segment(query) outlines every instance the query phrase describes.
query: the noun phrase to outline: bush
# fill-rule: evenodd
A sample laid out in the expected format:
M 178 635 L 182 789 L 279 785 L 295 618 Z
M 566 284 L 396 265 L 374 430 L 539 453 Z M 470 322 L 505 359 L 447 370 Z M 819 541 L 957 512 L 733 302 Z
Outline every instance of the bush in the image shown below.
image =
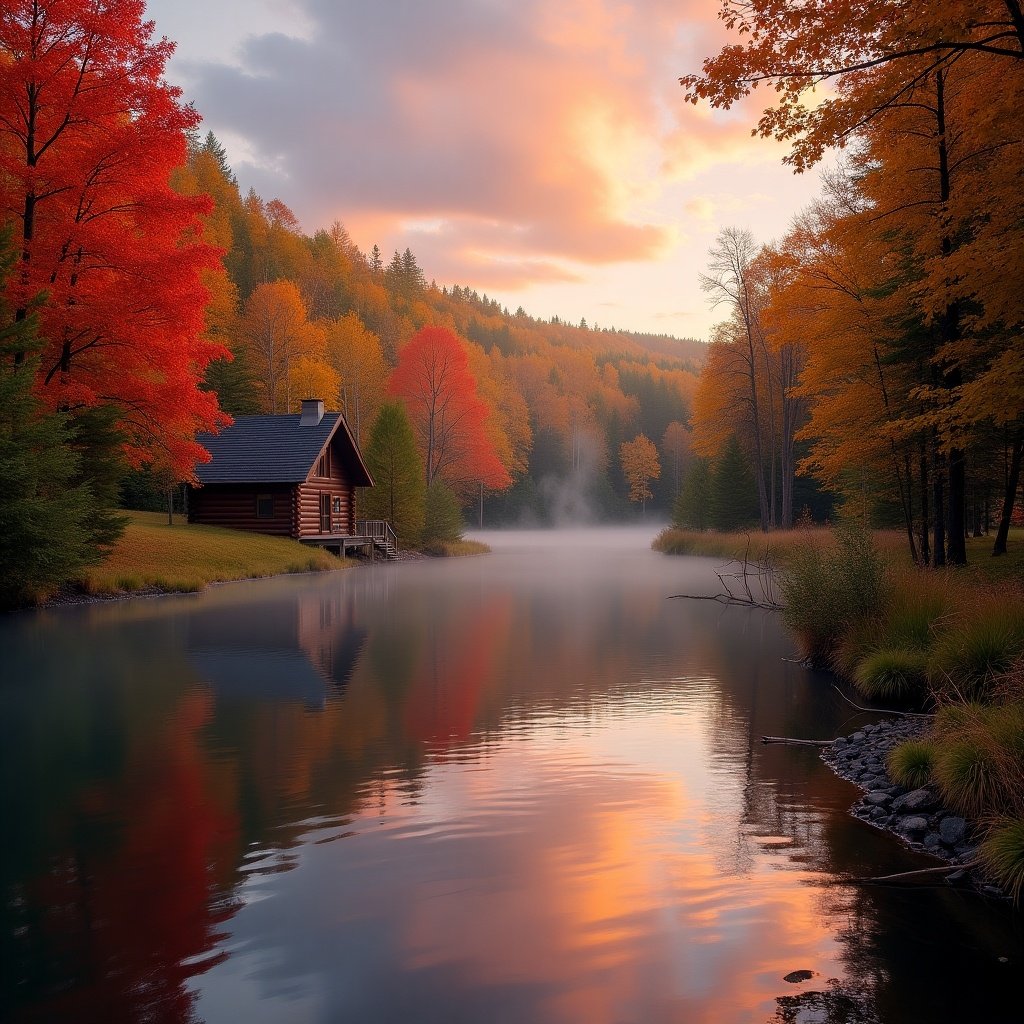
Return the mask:
M 923 652 L 886 648 L 870 654 L 856 666 L 853 675 L 855 685 L 859 692 L 869 699 L 897 701 L 906 702 L 921 698 L 926 692 L 927 674 L 927 657 Z
M 997 883 L 1009 893 L 1015 902 L 1019 902 L 1021 893 L 1024 888 L 1024 820 L 1017 818 L 999 818 L 991 823 L 987 834 L 979 846 L 979 859 L 983 868 L 990 874 Z
M 934 764 L 934 746 L 925 740 L 910 740 L 899 745 L 890 752 L 887 759 L 888 773 L 895 783 L 908 788 L 918 788 L 928 782 L 931 776 Z
M 957 694 L 962 700 L 985 699 L 991 697 L 1000 679 L 1009 672 L 1024 653 L 1024 609 L 1018 595 L 1010 595 L 1000 592 L 976 603 L 966 610 L 961 621 L 937 638 L 928 666 L 929 683 L 938 693 Z
M 805 655 L 820 663 L 830 659 L 840 640 L 859 621 L 879 614 L 886 605 L 886 586 L 883 562 L 873 543 L 870 532 L 851 523 L 833 529 L 835 544 L 828 548 L 810 545 L 793 553 L 786 565 L 780 582 L 785 603 L 784 618 L 786 624 L 796 635 Z

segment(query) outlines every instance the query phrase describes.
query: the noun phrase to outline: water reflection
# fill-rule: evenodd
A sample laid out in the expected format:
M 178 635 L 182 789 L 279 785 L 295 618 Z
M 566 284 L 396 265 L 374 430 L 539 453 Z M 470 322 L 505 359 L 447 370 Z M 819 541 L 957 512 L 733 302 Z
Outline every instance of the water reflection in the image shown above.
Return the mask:
M 917 862 L 844 812 L 854 795 L 805 749 L 760 746 L 760 734 L 831 735 L 850 713 L 812 674 L 783 661 L 790 647 L 768 615 L 664 600 L 668 593 L 714 586 L 713 563 L 659 557 L 646 550 L 647 537 L 593 532 L 569 545 L 559 536 L 499 537 L 489 558 L 364 568 L 349 573 L 221 587 L 205 595 L 12 617 L 0 625 L 5 661 L 0 710 L 3 821 L 15 824 L 0 856 L 0 999 L 12 1020 L 301 1021 L 767 1021 L 783 995 L 824 987 L 830 977 L 854 986 L 883 1020 L 989 1020 L 1016 985 L 998 958 L 1022 953 L 1014 919 L 951 893 L 892 893 L 853 887 L 841 879 Z M 794 988 L 781 978 L 803 967 L 817 976 Z M 984 982 L 965 986 L 953 966 Z

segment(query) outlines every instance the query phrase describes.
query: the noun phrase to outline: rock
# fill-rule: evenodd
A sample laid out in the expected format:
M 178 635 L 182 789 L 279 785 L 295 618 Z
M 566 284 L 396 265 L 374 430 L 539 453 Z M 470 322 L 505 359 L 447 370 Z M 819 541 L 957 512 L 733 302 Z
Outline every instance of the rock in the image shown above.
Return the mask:
M 945 879 L 947 883 L 956 884 L 967 878 L 967 872 L 961 868 L 948 874 Z
M 834 740 L 832 744 L 833 748 L 840 748 L 844 747 L 848 745 L 848 740 L 844 737 L 839 737 Z
M 864 741 L 866 737 L 864 731 L 857 731 L 852 734 L 849 738 L 850 742 L 855 743 L 860 743 Z
M 935 850 L 943 844 L 940 835 L 935 832 L 929 832 L 924 838 L 922 842 L 925 849 L 931 850 Z
M 967 826 L 965 819 L 953 816 L 943 818 L 939 825 L 939 833 L 944 844 L 954 848 L 963 843 L 966 836 Z
M 884 807 L 888 805 L 892 802 L 892 798 L 889 794 L 879 790 L 869 791 L 863 800 L 868 804 L 879 807 Z
M 798 983 L 809 980 L 815 976 L 815 972 L 811 970 L 802 969 L 793 971 L 784 976 L 783 980 L 789 983 Z
M 901 832 L 916 834 L 924 833 L 928 828 L 928 822 L 926 818 L 922 816 L 907 816 L 899 819 L 898 823 L 898 827 Z
M 939 801 L 936 795 L 930 790 L 926 788 L 920 788 L 905 794 L 894 801 L 893 807 L 895 811 L 926 812 L 939 808 Z

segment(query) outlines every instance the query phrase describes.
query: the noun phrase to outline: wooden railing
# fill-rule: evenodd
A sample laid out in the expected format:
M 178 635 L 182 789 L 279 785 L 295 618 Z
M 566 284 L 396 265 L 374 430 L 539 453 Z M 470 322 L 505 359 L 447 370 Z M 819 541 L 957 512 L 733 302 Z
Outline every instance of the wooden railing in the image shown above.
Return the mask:
M 376 544 L 384 548 L 390 556 L 397 555 L 398 551 L 398 543 L 397 536 L 387 520 L 360 520 L 356 522 L 356 536 L 369 538 Z

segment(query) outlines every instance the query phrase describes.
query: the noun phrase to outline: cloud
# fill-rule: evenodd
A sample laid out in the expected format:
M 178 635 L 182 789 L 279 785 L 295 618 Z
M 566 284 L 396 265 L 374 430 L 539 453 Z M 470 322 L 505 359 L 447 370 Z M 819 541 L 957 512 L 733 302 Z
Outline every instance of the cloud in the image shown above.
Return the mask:
M 706 34 L 714 5 L 708 0 L 688 4 L 658 0 L 633 4 L 610 0 L 520 0 L 438 0 L 434 3 L 290 0 L 301 34 L 265 31 L 247 38 L 224 62 L 177 60 L 208 128 L 228 140 L 240 179 L 268 198 L 278 196 L 295 209 L 307 231 L 341 218 L 364 247 L 379 242 L 385 251 L 423 240 L 443 241 L 452 273 L 460 280 L 484 272 L 496 281 L 575 280 L 584 266 L 657 259 L 672 245 L 673 233 L 654 209 L 660 190 L 659 175 L 684 176 L 720 151 L 724 137 L 739 154 L 738 132 L 720 128 L 683 101 L 676 77 Z

